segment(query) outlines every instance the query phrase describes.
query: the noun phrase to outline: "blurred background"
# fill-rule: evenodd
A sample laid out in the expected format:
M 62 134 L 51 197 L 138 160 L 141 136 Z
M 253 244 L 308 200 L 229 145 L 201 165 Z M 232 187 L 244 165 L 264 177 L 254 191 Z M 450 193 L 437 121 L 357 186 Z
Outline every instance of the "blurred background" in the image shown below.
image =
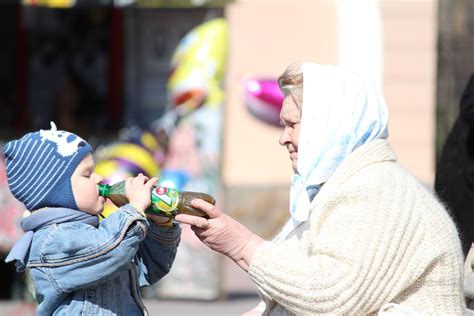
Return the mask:
M 288 218 L 289 186 L 292 170 L 285 151 L 278 143 L 281 128 L 277 120 L 282 98 L 275 81 L 290 62 L 303 61 L 346 65 L 374 79 L 383 91 L 390 112 L 389 141 L 402 163 L 428 187 L 433 188 L 437 161 L 446 138 L 458 115 L 460 97 L 474 67 L 474 1 L 466 0 L 72 0 L 3 0 L 0 6 L 0 144 L 34 130 L 50 128 L 49 121 L 54 121 L 58 127 L 82 135 L 96 150 L 97 170 L 110 184 L 140 172 L 159 177 L 162 185 L 179 189 L 212 193 L 225 211 L 265 238 L 271 238 Z M 258 301 L 255 288 L 244 273 L 227 260 L 203 247 L 188 228 L 184 228 L 182 241 L 172 272 L 156 285 L 144 291 L 151 314 L 172 315 L 240 315 Z M 2 260 L 22 233 L 18 225 L 25 208 L 9 194 L 3 162 L 0 158 L 0 283 L 0 315 L 31 315 L 34 310 L 32 288 L 27 275 L 15 273 L 12 265 L 6 265 Z M 115 206 L 107 204 L 105 213 L 113 212 Z

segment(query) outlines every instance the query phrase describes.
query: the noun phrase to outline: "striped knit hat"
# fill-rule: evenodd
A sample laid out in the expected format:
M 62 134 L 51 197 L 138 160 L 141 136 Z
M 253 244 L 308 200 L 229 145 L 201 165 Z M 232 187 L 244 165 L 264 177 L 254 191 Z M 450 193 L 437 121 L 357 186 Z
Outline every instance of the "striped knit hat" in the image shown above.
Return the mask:
M 92 152 L 91 146 L 77 135 L 64 131 L 58 131 L 55 124 L 51 121 L 51 130 L 43 130 L 26 134 L 21 139 L 8 142 L 3 148 L 8 182 L 10 190 L 16 199 L 25 204 L 26 208 L 31 211 L 44 207 L 64 207 L 77 209 L 71 186 L 71 176 L 78 165 L 87 154 Z

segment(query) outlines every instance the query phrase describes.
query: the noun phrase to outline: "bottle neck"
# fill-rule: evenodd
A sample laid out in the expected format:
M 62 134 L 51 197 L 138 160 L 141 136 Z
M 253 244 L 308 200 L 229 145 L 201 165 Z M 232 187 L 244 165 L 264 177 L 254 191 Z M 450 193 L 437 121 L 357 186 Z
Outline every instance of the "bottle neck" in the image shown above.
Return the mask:
M 104 197 L 108 197 L 110 193 L 111 186 L 107 184 L 100 184 L 98 185 L 99 195 Z

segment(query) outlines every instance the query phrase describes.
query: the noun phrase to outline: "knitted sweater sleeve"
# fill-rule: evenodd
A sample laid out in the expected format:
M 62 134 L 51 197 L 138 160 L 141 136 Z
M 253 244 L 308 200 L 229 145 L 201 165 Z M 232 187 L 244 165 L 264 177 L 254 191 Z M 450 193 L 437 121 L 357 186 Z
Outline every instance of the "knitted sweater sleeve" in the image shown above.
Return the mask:
M 430 249 L 420 252 L 420 248 L 424 247 L 426 226 L 423 222 L 423 210 L 437 207 L 436 200 L 428 194 L 416 183 L 400 172 L 391 172 L 382 168 L 366 168 L 367 170 L 337 186 L 332 186 L 332 192 L 325 192 L 324 201 L 316 204 L 312 211 L 309 226 L 281 243 L 265 242 L 256 250 L 248 273 L 267 300 L 296 314 L 364 314 L 376 312 L 385 303 L 390 301 L 410 286 L 426 269 L 437 255 L 438 247 L 431 245 Z

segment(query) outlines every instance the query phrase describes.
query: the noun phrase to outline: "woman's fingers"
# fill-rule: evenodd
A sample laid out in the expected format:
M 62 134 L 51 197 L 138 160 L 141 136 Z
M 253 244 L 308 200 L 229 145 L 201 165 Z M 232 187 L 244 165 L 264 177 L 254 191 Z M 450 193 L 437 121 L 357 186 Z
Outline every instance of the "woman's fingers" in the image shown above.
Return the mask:
M 202 229 L 205 229 L 209 227 L 209 223 L 207 219 L 204 218 L 186 214 L 179 214 L 174 218 L 178 221 L 182 223 L 192 225 L 190 226 L 195 226 Z
M 191 201 L 191 205 L 196 208 L 203 211 L 205 213 L 210 217 L 208 218 L 215 218 L 219 216 L 222 212 L 216 206 L 205 201 L 201 199 L 194 199 Z

